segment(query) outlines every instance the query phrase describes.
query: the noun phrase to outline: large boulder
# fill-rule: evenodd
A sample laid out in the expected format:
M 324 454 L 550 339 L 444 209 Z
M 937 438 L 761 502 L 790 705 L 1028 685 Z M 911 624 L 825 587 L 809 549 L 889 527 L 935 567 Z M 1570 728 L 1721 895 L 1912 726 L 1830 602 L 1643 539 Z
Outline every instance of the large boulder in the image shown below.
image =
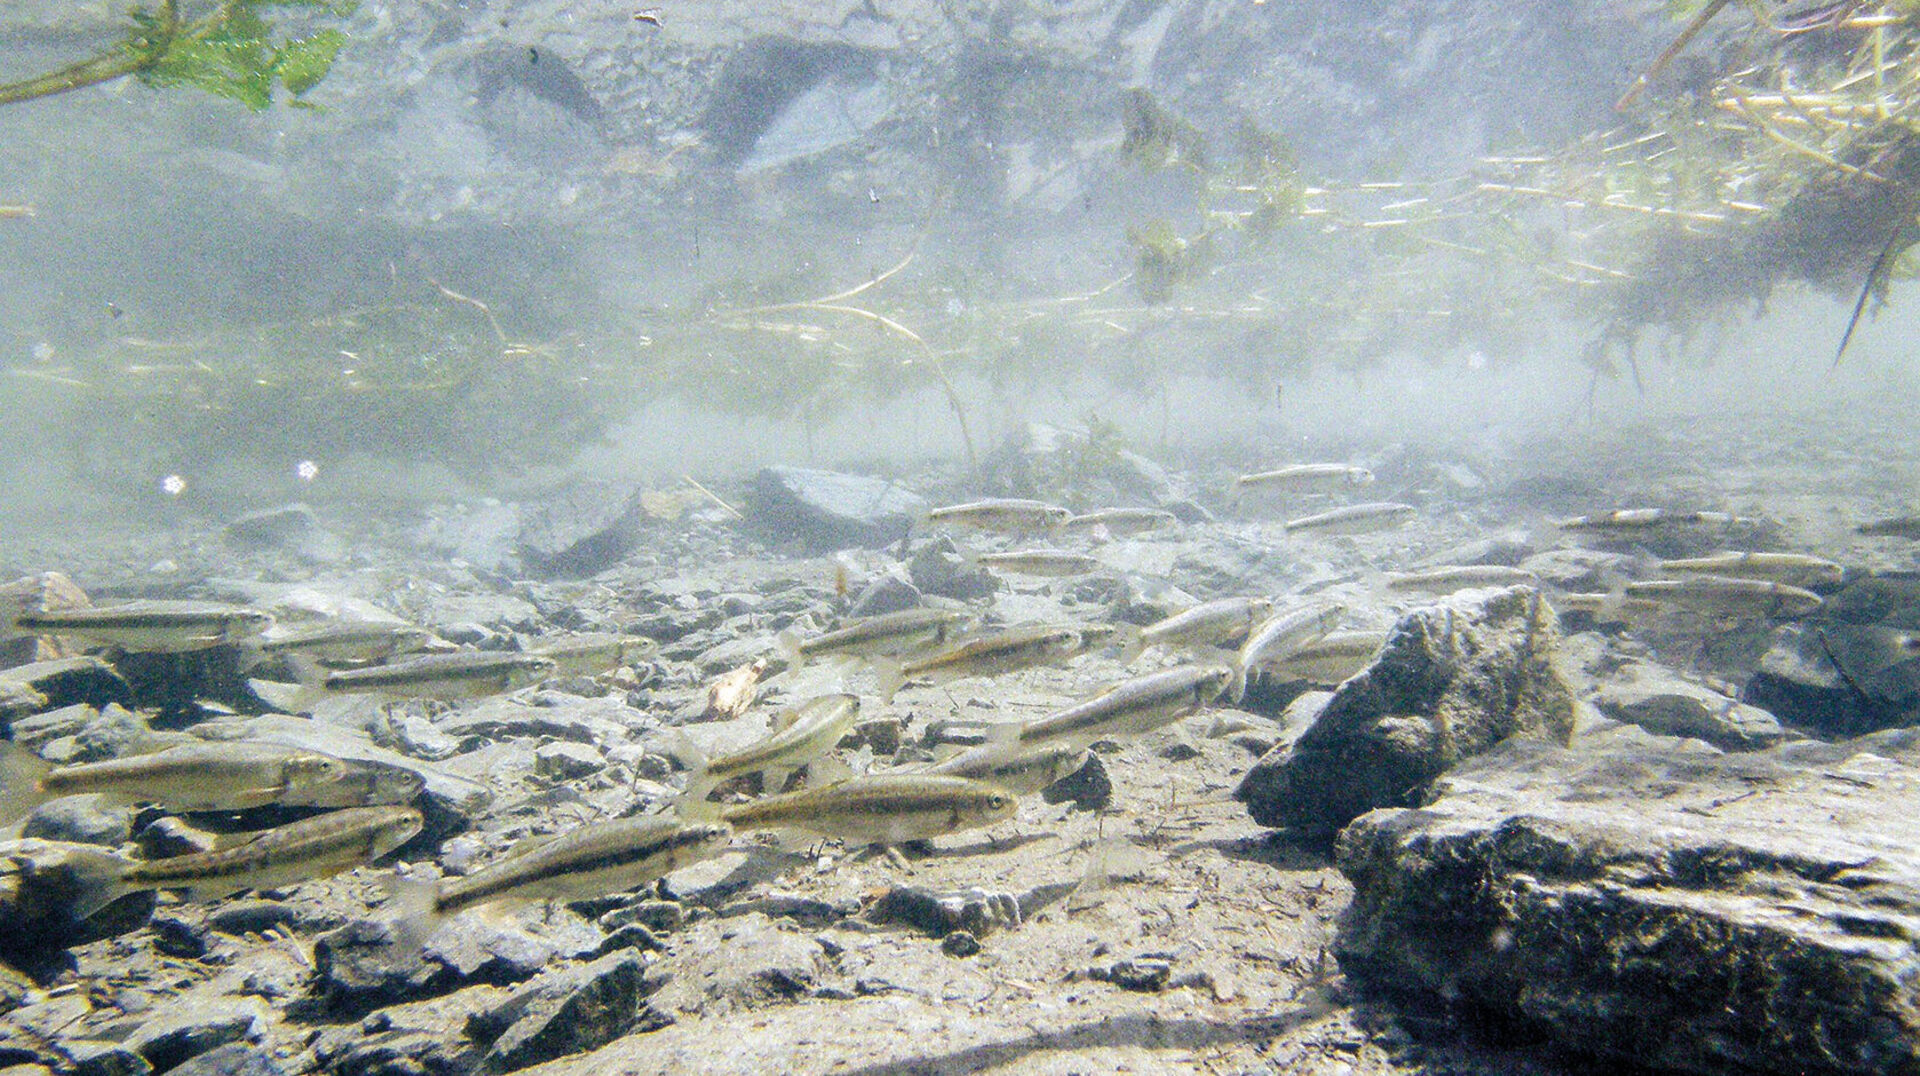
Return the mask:
M 1343 968 L 1366 983 L 1548 1036 L 1571 1048 L 1654 1068 L 1697 1072 L 1920 1073 L 1920 960 L 1912 941 L 1920 927 L 1920 858 L 1913 850 L 1911 817 L 1920 788 L 1920 731 L 1898 729 L 1842 744 L 1797 743 L 1745 754 L 1721 754 L 1638 733 L 1572 752 L 1540 741 L 1517 740 L 1452 772 L 1425 808 L 1375 810 L 1341 833 L 1337 858 L 1356 891 L 1335 943 Z
M 1287 828 L 1305 844 L 1326 846 L 1347 822 L 1377 807 L 1418 805 L 1433 781 L 1462 759 L 1484 751 L 1509 736 L 1525 735 L 1567 743 L 1575 725 L 1576 701 L 1555 660 L 1560 638 L 1552 611 L 1534 587 L 1465 591 L 1443 602 L 1411 611 L 1395 626 L 1375 663 L 1341 685 L 1309 729 L 1256 762 L 1235 793 L 1261 825 Z
M 808 549 L 823 552 L 854 546 L 879 546 L 901 539 L 930 506 L 922 497 L 882 479 L 808 468 L 777 466 L 762 469 L 751 482 L 752 519 L 774 540 L 797 540 Z

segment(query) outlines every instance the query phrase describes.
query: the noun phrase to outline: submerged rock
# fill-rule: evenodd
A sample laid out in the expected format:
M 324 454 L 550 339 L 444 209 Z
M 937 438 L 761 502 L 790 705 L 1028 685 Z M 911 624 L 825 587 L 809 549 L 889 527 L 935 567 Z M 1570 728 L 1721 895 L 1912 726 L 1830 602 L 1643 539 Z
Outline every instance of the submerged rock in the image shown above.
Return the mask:
M 101 855 L 99 847 L 28 838 L 0 843 L 0 953 L 24 953 L 83 943 L 135 929 L 147 920 L 155 905 L 154 892 L 135 892 L 97 911 L 85 921 L 76 921 L 71 912 L 82 888 L 75 857 Z
M 1615 720 L 1637 725 L 1657 734 L 1697 738 L 1725 750 L 1742 751 L 1768 747 L 1794 736 L 1767 710 L 1737 701 L 1681 678 L 1662 668 L 1635 662 L 1622 668 L 1616 676 L 1600 686 L 1591 701 L 1602 714 Z
M 1820 736 L 1841 737 L 1920 723 L 1920 648 L 1915 631 L 1885 624 L 1827 623 L 1783 626 L 1775 631 L 1770 645 L 1743 691 L 1744 700 L 1772 711 L 1784 720 Z
M 1920 930 L 1920 862 L 1910 840 L 1913 805 L 1920 794 L 1920 732 L 1901 729 L 1835 745 L 1800 743 L 1735 756 L 1686 751 L 1672 739 L 1615 740 L 1580 752 L 1520 739 L 1451 773 L 1426 807 L 1367 813 L 1341 833 L 1337 858 L 1356 891 L 1335 943 L 1347 972 L 1381 987 L 1538 1031 L 1576 1049 L 1655 1068 L 1697 1072 L 1862 1073 L 1920 1072 L 1920 1016 L 1911 989 L 1920 968 L 1912 940 Z
M 920 496 L 879 478 L 813 469 L 781 466 L 762 469 L 751 482 L 752 519 L 775 540 L 798 540 L 808 549 L 823 552 L 854 546 L 879 546 L 902 539 L 930 505 Z
M 1516 734 L 1567 742 L 1574 727 L 1576 700 L 1554 661 L 1560 635 L 1538 590 L 1528 587 L 1463 592 L 1442 603 L 1413 610 L 1394 627 L 1381 654 L 1370 667 L 1345 682 L 1297 740 L 1277 748 L 1253 766 L 1234 794 L 1261 825 L 1289 828 L 1295 837 L 1310 844 L 1327 844 L 1347 822 L 1376 807 L 1417 805 L 1432 782 L 1456 763 Z
M 102 708 L 112 705 L 132 706 L 133 690 L 127 680 L 101 659 L 89 655 L 36 662 L 0 671 L 0 717 L 10 713 L 20 715 L 79 704 Z
M 1001 588 L 1000 580 L 987 569 L 963 555 L 950 537 L 942 536 L 916 550 L 909 563 L 909 571 L 914 585 L 923 593 L 965 601 L 989 597 Z
M 611 953 L 592 962 L 545 973 L 528 983 L 493 1008 L 468 1019 L 468 1035 L 491 1047 L 485 1060 L 493 1071 L 508 1072 L 595 1048 L 632 1032 L 656 1030 L 673 1022 L 673 1018 L 647 1005 L 644 999 L 665 984 L 666 976 L 650 971 L 645 961 L 631 949 Z
M 544 576 L 575 577 L 593 575 L 620 562 L 637 545 L 646 518 L 637 489 L 605 483 L 587 483 L 536 505 L 523 506 L 522 522 L 514 543 L 520 559 L 529 572 Z

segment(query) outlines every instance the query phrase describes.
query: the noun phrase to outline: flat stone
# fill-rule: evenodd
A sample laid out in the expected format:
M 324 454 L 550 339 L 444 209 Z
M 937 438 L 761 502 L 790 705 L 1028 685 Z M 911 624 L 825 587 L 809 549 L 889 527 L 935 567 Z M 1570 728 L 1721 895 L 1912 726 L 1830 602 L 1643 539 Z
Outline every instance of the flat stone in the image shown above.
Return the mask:
M 923 597 L 919 589 L 906 579 L 890 571 L 875 578 L 853 600 L 848 611 L 848 617 L 862 617 L 882 615 L 918 607 L 923 604 Z
M 115 848 L 131 840 L 134 809 L 130 806 L 108 802 L 100 795 L 62 796 L 39 805 L 27 817 L 21 825 L 20 837 Z
M 555 780 L 573 780 L 587 777 L 605 768 L 606 760 L 599 750 L 589 745 L 562 741 L 542 745 L 534 753 L 534 772 Z
M 924 498 L 882 479 L 815 469 L 780 466 L 761 469 L 749 485 L 750 516 L 755 525 L 775 541 L 798 541 L 812 552 L 826 552 L 855 546 L 876 547 L 900 540 L 930 506 Z
M 1794 737 L 1772 714 L 1684 680 L 1666 669 L 1643 663 L 1631 663 L 1600 685 L 1590 700 L 1603 715 L 1663 735 L 1697 738 L 1725 750 L 1741 751 L 1765 748 Z
M 435 724 L 439 731 L 455 738 L 497 740 L 504 737 L 550 738 L 589 744 L 626 739 L 629 728 L 644 722 L 644 717 L 614 698 L 572 699 L 563 705 L 537 706 L 509 698 L 492 698 L 451 714 Z
M 119 1042 L 77 1039 L 63 1042 L 61 1048 L 72 1068 L 73 1076 L 144 1076 L 153 1071 L 153 1066 L 138 1052 Z
M 1234 793 L 1261 826 L 1284 827 L 1305 844 L 1324 846 L 1351 820 L 1378 806 L 1417 806 L 1433 781 L 1456 763 L 1516 734 L 1566 743 L 1573 730 L 1577 701 L 1554 661 L 1559 635 L 1552 612 L 1534 587 L 1465 591 L 1438 603 L 1413 610 L 1397 622 L 1375 663 L 1341 685 L 1308 728 L 1255 763 Z
M 1620 739 L 1575 752 L 1535 739 L 1516 739 L 1448 774 L 1420 809 L 1383 809 L 1358 818 L 1339 838 L 1338 862 L 1356 889 L 1334 946 L 1345 971 L 1386 991 L 1460 1007 L 1550 1036 L 1569 1048 L 1655 1069 L 1701 1072 L 1920 1073 L 1920 1015 L 1911 986 L 1920 975 L 1920 860 L 1912 841 L 1914 804 L 1920 801 L 1920 731 L 1905 728 L 1833 745 L 1803 742 L 1742 754 L 1703 754 L 1669 738 Z
M 224 532 L 226 539 L 236 545 L 256 547 L 295 546 L 319 530 L 319 523 L 311 507 L 303 503 L 292 504 L 246 513 L 228 524 Z

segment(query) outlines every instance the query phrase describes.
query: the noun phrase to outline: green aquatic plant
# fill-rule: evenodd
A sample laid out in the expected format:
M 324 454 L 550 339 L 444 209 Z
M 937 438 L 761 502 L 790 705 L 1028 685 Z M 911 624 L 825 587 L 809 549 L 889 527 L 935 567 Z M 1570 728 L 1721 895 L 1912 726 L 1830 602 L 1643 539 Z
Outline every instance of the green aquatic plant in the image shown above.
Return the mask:
M 136 8 L 129 15 L 132 24 L 125 39 L 103 54 L 61 69 L 0 87 L 0 104 L 21 103 L 133 75 L 156 89 L 184 86 L 240 101 L 257 111 L 272 105 L 277 87 L 286 92 L 297 106 L 305 104 L 301 99 L 327 76 L 347 36 L 337 28 L 322 28 L 301 36 L 280 37 L 266 13 L 273 8 L 301 8 L 337 18 L 351 14 L 358 0 L 222 0 L 212 11 L 195 19 L 182 16 L 179 0 L 167 0 L 156 9 Z

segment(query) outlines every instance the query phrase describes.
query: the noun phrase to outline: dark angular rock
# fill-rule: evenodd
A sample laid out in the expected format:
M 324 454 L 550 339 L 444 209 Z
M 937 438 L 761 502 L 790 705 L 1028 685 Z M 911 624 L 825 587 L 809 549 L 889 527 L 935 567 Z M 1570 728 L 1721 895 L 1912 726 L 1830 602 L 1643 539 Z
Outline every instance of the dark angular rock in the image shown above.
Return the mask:
M 909 563 L 909 573 L 915 585 L 922 593 L 966 601 L 990 596 L 1001 587 L 1000 580 L 984 567 L 967 560 L 950 537 L 942 536 L 916 550 Z
M 1911 988 L 1920 967 L 1911 939 L 1920 934 L 1920 862 L 1911 840 L 1913 804 L 1920 801 L 1920 730 L 1902 729 L 1837 744 L 1802 742 L 1740 755 L 1685 751 L 1672 739 L 1619 740 L 1572 752 L 1538 740 L 1517 739 L 1453 771 L 1423 808 L 1378 810 L 1357 820 L 1340 836 L 1337 859 L 1356 889 L 1334 945 L 1344 970 L 1366 984 L 1548 1035 L 1569 1048 L 1656 1069 L 1711 1073 L 1920 1073 L 1920 1019 Z
M 847 612 L 850 617 L 878 616 L 923 605 L 923 595 L 911 582 L 889 573 L 881 575 L 868 584 L 854 599 Z
M 318 520 L 311 507 L 303 503 L 294 503 L 278 507 L 251 512 L 235 519 L 227 525 L 224 533 L 227 540 L 237 545 L 255 547 L 293 546 L 308 538 L 319 529 Z
M 941 941 L 941 949 L 945 954 L 958 958 L 964 958 L 978 954 L 983 947 L 980 941 L 971 933 L 963 930 L 958 930 L 946 935 Z
M 930 505 L 920 496 L 882 479 L 814 469 L 778 466 L 762 469 L 750 483 L 751 519 L 774 540 L 797 540 L 811 550 L 821 553 L 852 546 L 878 547 L 902 539 Z
M 591 962 L 541 975 L 488 1011 L 470 1017 L 467 1032 L 477 1040 L 491 1045 L 486 1062 L 493 1071 L 508 1072 L 595 1048 L 632 1032 L 656 1030 L 673 1021 L 645 1004 L 644 999 L 665 984 L 666 976 L 649 970 L 645 962 L 631 950 L 606 955 Z
M 1078 810 L 1101 811 L 1110 803 L 1113 789 L 1112 783 L 1098 754 L 1089 753 L 1086 761 L 1079 769 L 1041 790 L 1042 799 L 1049 804 L 1073 803 Z
M 1137 992 L 1156 993 L 1165 989 L 1171 979 L 1172 965 L 1168 959 L 1156 957 L 1139 957 L 1088 968 L 1088 978 L 1108 982 L 1122 989 Z
M 172 1076 L 287 1076 L 287 1069 L 270 1053 L 256 1046 L 237 1042 L 219 1046 L 193 1057 L 171 1070 Z
M 636 490 L 611 483 L 586 483 L 539 504 L 526 506 L 516 541 L 517 551 L 528 571 L 548 577 L 580 577 L 595 574 L 620 562 L 636 546 L 647 518 Z
M 208 940 L 205 927 L 176 915 L 155 915 L 149 922 L 148 926 L 153 936 L 154 949 L 166 955 L 186 959 L 195 959 L 205 955 L 208 950 Z
M 10 693 L 24 690 L 42 699 L 33 710 L 44 710 L 79 704 L 102 708 L 115 704 L 130 707 L 134 701 L 134 691 L 126 679 L 104 661 L 93 656 L 80 656 L 37 662 L 0 671 L 0 698 L 11 697 Z
M 60 1047 L 70 1065 L 73 1076 L 144 1076 L 153 1071 L 153 1067 L 141 1054 L 121 1043 L 95 1040 L 80 1039 L 63 1042 Z
M 1001 927 L 1020 924 L 1022 917 L 1019 899 L 1013 894 L 974 888 L 959 892 L 937 893 L 911 886 L 895 886 L 868 910 L 868 918 L 875 923 L 893 922 L 908 925 L 935 937 L 943 937 L 954 931 L 965 930 L 977 939 Z
M 477 1051 L 456 1036 L 445 1036 L 417 1030 L 384 1030 L 368 1033 L 362 1029 L 349 1027 L 329 1030 L 314 1041 L 313 1050 L 315 1059 L 329 1076 L 470 1076 L 481 1069 Z
M 1743 700 L 1772 712 L 1782 720 L 1820 736 L 1841 737 L 1920 723 L 1920 633 L 1889 624 L 1824 623 L 1785 625 L 1775 631 L 1768 649 L 1742 692 Z
M 225 901 L 208 913 L 207 924 L 210 929 L 230 935 L 262 934 L 276 927 L 297 923 L 298 916 L 294 908 L 284 902 L 269 900 Z
M 1516 734 L 1567 742 L 1573 730 L 1576 700 L 1553 660 L 1559 637 L 1552 612 L 1538 591 L 1527 586 L 1491 591 L 1470 591 L 1409 613 L 1396 625 L 1375 664 L 1342 684 L 1308 730 L 1254 764 L 1235 793 L 1260 825 L 1289 828 L 1296 840 L 1325 847 L 1344 824 L 1375 807 L 1417 805 L 1432 782 L 1456 763 Z
M 175 1008 L 135 1029 L 125 1043 L 149 1062 L 156 1073 L 165 1073 L 192 1058 L 228 1043 L 258 1043 L 265 1040 L 268 1024 L 266 1012 L 257 1002 L 223 1002 Z
M 427 959 L 418 939 L 405 937 L 387 921 L 356 920 L 315 940 L 314 951 L 315 971 L 312 988 L 329 1010 L 339 1015 L 360 1012 L 443 992 L 454 984 L 455 973 L 443 963 Z

